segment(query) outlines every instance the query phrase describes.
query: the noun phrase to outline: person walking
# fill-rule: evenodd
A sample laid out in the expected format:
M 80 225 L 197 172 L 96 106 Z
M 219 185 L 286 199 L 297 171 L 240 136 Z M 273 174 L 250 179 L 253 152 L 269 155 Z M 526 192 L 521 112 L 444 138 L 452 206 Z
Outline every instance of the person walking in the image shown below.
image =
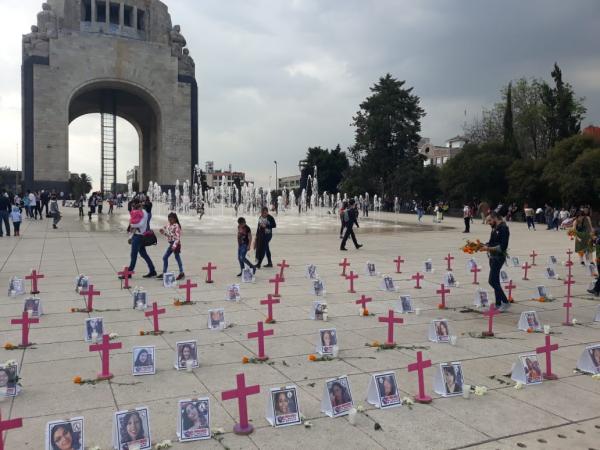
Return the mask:
M 4 236 L 3 235 L 3 223 L 6 230 L 6 235 L 10 237 L 10 229 L 9 216 L 11 212 L 11 204 L 10 199 L 7 192 L 6 193 L 3 189 L 0 193 L 0 237 Z
M 24 194 L 23 201 L 23 205 L 26 213 L 26 217 L 31 218 L 30 202 L 29 195 L 29 190 L 25 196 Z
M 346 230 L 341 243 L 340 250 L 343 251 L 347 251 L 346 244 L 349 237 L 351 237 L 356 249 L 359 249 L 363 246 L 357 242 L 355 234 L 353 230 L 354 225 L 355 226 L 360 229 L 358 222 L 358 211 L 354 199 L 350 199 L 348 208 L 344 211 L 344 225 Z
M 267 263 L 264 267 L 270 268 L 273 267 L 270 249 L 269 245 L 273 235 L 273 229 L 276 228 L 276 223 L 274 218 L 270 215 L 267 207 L 263 207 L 261 210 L 261 215 L 258 220 L 257 232 L 256 233 L 256 238 L 254 242 L 254 247 L 256 251 L 256 268 L 260 270 L 265 254 L 267 258 Z
M 470 233 L 471 212 L 469 205 L 465 202 L 463 209 L 463 218 L 465 226 L 463 233 Z
M 488 254 L 490 269 L 488 283 L 494 290 L 496 307 L 500 312 L 504 312 L 511 306 L 502 288 L 500 280 L 500 272 L 506 260 L 507 251 L 509 242 L 510 234 L 509 228 L 501 215 L 494 211 L 488 215 L 487 222 L 492 228 L 489 242 L 482 247 L 482 251 L 486 251 Z
M 58 229 L 57 225 L 60 221 L 62 217 L 61 216 L 59 209 L 58 201 L 56 196 L 54 193 L 51 197 L 50 202 L 50 214 L 53 219 L 53 229 Z
M 581 265 L 585 265 L 584 257 L 586 261 L 590 261 L 591 255 L 593 251 L 593 229 L 590 217 L 580 210 L 576 213 L 574 222 L 573 223 L 573 229 L 575 236 L 575 250 L 579 256 Z
M 13 223 L 14 235 L 16 237 L 20 236 L 20 226 L 22 221 L 22 217 L 21 212 L 18 206 L 14 205 L 11 212 L 10 216 Z
M 238 224 L 237 235 L 238 248 L 238 252 L 237 256 L 240 267 L 240 271 L 237 275 L 237 277 L 241 277 L 243 271 L 246 265 L 253 269 L 253 273 L 257 272 L 256 271 L 256 267 L 248 260 L 246 256 L 252 242 L 251 230 L 246 223 L 245 218 L 241 217 L 237 220 Z
M 478 207 L 478 211 L 482 220 L 482 224 L 486 224 L 486 218 L 490 210 L 489 204 L 483 201 L 479 203 Z
M 78 205 L 79 217 L 83 219 L 84 217 L 84 211 L 85 199 L 85 195 L 83 194 L 81 194 L 78 200 Z
M 40 215 L 45 214 L 47 218 L 52 217 L 49 213 L 49 206 L 50 196 L 49 192 L 45 190 L 41 190 L 40 195 L 40 202 L 41 200 L 40 209 Z
M 151 222 L 152 214 L 152 210 L 153 204 L 148 196 L 146 196 L 143 202 L 143 207 L 146 212 L 148 216 L 148 229 L 151 229 L 150 220 Z
M 345 211 L 348 207 L 348 202 L 344 201 L 339 209 L 339 214 L 341 226 L 340 227 L 340 231 L 339 235 L 340 239 L 343 239 L 343 233 L 345 226 L 344 219 L 344 215 Z
M 527 203 L 524 206 L 524 213 L 528 229 L 529 230 L 534 229 L 532 230 L 536 231 L 535 224 L 535 213 L 534 209 L 529 207 Z
M 43 214 L 43 210 L 42 197 L 40 193 L 41 192 L 36 192 L 35 197 L 36 195 L 36 213 L 39 214 L 40 219 L 41 221 L 44 217 Z
M 168 261 L 171 254 L 175 254 L 175 259 L 178 265 L 179 273 L 175 280 L 182 280 L 185 276 L 183 266 L 180 254 L 181 252 L 181 226 L 176 213 L 172 212 L 168 214 L 168 224 L 164 227 L 160 229 L 160 233 L 165 236 L 168 242 L 168 246 L 163 258 L 163 271 L 157 278 L 162 279 L 164 274 L 168 269 Z
M 156 277 L 157 274 L 153 263 L 146 250 L 146 247 L 143 240 L 144 234 L 148 229 L 147 225 L 148 221 L 147 213 L 144 211 L 140 202 L 136 200 L 132 205 L 132 210 L 130 214 L 130 221 L 129 228 L 130 234 L 131 252 L 130 263 L 128 268 L 130 272 L 135 270 L 138 253 L 144 260 L 148 266 L 149 272 L 142 278 L 147 278 Z
M 90 222 L 92 218 L 92 215 L 96 213 L 97 199 L 96 193 L 92 193 L 88 201 L 88 217 Z
M 108 199 L 109 208 L 108 213 L 110 215 L 114 214 L 113 213 L 114 205 L 114 197 L 112 193 L 111 193 Z

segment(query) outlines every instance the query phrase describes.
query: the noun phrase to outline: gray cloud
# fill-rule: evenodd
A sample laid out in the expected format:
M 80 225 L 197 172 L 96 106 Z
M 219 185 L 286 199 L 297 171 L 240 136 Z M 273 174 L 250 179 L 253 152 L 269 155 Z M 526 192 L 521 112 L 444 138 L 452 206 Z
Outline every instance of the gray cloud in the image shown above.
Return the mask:
M 497 100 L 500 87 L 511 79 L 523 76 L 548 78 L 553 62 L 558 61 L 566 78 L 585 99 L 589 114 L 585 124 L 600 122 L 600 65 L 597 61 L 597 47 L 600 35 L 600 3 L 595 0 L 560 1 L 556 0 L 505 1 L 479 0 L 444 1 L 344 0 L 245 1 L 241 0 L 173 0 L 167 2 L 174 23 L 180 23 L 195 62 L 199 87 L 200 161 L 213 160 L 219 168 L 230 163 L 264 185 L 274 173 L 273 159 L 279 160 L 279 175 L 296 173 L 298 163 L 308 146 L 319 145 L 331 147 L 339 142 L 344 148 L 353 142 L 353 130 L 349 125 L 360 103 L 369 93 L 369 87 L 387 71 L 413 86 L 427 112 L 422 133 L 437 142 L 461 132 L 465 108 L 469 119 Z M 0 58 L 5 68 L 0 75 L 0 129 L 7 140 L 0 144 L 0 164 L 9 160 L 8 149 L 14 154 L 14 142 L 18 142 L 18 112 L 13 108 L 19 92 L 20 36 L 34 20 L 40 2 L 29 0 L 15 4 L 0 0 L 9 27 L 0 30 L 0 39 L 17 47 Z

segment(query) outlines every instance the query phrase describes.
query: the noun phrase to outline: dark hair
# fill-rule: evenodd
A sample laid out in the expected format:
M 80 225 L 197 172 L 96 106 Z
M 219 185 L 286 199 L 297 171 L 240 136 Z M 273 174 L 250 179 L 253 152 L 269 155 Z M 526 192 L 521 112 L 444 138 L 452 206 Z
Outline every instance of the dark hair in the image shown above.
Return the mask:
M 503 220 L 503 219 L 502 215 L 498 212 L 494 211 L 490 211 L 489 213 L 489 217 L 496 220 Z
M 349 205 L 351 205 L 351 206 L 355 204 L 355 200 L 354 199 L 350 199 L 349 201 Z
M 180 228 L 182 228 L 180 222 L 179 222 L 177 214 L 173 212 L 172 212 L 168 214 L 168 219 L 172 219 L 171 218 L 175 220 L 176 221 L 174 222 L 178 224 Z
M 206 416 L 206 414 L 201 412 L 199 408 L 199 402 L 193 402 L 188 402 L 182 405 L 182 409 L 181 413 L 183 420 L 183 426 L 184 430 L 192 428 L 194 424 L 189 418 L 187 414 L 187 409 L 190 404 L 197 410 L 200 421 L 204 426 L 208 426 L 208 422 Z
M 268 213 L 268 207 L 264 206 L 261 208 L 261 212 L 265 212 L 266 210 Z
M 57 424 L 52 427 L 50 434 L 50 443 L 53 450 L 60 450 L 56 444 L 54 440 L 54 434 L 57 430 L 62 428 L 66 432 L 71 435 L 72 441 L 72 448 L 76 450 L 80 449 L 80 432 L 74 432 L 72 426 L 70 422 L 63 423 Z
M 332 383 L 330 390 L 333 394 L 333 391 L 335 387 L 339 387 L 342 393 L 342 401 L 343 403 L 347 403 L 351 401 L 346 388 L 345 388 L 340 382 L 336 381 Z M 338 405 L 333 405 L 336 406 Z
M 244 217 L 239 217 L 237 221 L 239 225 L 240 224 L 241 225 L 246 223 L 246 221 Z
M 133 440 L 137 440 L 141 439 L 145 437 L 143 423 L 138 411 L 131 411 L 127 412 L 125 416 L 121 418 L 120 422 L 121 432 L 121 440 L 124 444 L 132 441 L 129 436 L 127 432 L 127 425 L 131 417 L 136 416 L 139 421 L 140 426 L 137 434 Z
M 151 366 L 153 365 L 152 356 L 148 350 L 146 349 L 141 349 L 138 354 L 135 361 L 134 366 L 140 367 L 147 366 Z M 148 355 L 147 359 L 145 363 L 140 362 L 140 357 L 142 353 L 146 353 Z
M 189 348 L 192 357 L 194 353 L 194 350 L 191 344 L 187 343 L 183 345 L 182 345 L 179 352 L 179 357 L 182 358 L 183 356 L 183 352 L 186 347 Z

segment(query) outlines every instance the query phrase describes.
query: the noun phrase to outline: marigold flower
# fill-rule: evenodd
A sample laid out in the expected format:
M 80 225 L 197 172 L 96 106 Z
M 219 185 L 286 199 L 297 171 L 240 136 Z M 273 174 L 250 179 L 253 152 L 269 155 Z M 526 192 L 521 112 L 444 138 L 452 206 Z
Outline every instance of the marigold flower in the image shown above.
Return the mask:
M 539 297 L 538 301 L 540 302 L 544 302 L 546 301 L 545 297 Z
M 369 313 L 368 309 L 364 308 L 363 310 L 363 314 L 364 316 L 368 316 L 369 314 Z
M 8 342 L 7 341 L 4 345 L 4 349 L 10 350 L 11 349 L 15 348 L 15 347 L 12 343 Z
M 245 364 L 249 363 L 249 358 L 245 356 L 242 359 L 242 363 Z
M 376 340 L 372 342 L 371 346 L 374 347 L 378 347 L 380 346 L 380 342 Z
M 533 330 L 530 326 L 527 330 L 527 333 L 533 333 Z
M 438 309 L 445 309 L 445 306 L 444 305 L 440 303 L 439 305 L 438 303 Z
M 76 308 L 71 308 L 70 311 L 73 312 L 71 313 L 76 312 Z
M 144 336 L 145 334 L 146 333 L 142 330 L 140 330 L 139 333 L 140 336 Z
M 308 356 L 308 360 L 312 361 L 316 361 L 317 360 L 317 356 L 313 354 L 312 354 Z
M 81 376 L 77 376 L 73 377 L 73 382 L 76 384 L 81 384 L 82 382 L 83 381 Z

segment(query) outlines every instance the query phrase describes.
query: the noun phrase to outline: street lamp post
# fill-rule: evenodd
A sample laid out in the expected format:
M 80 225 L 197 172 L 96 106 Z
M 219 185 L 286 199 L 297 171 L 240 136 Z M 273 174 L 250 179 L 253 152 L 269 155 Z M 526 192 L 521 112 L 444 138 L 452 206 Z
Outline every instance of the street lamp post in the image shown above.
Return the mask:
M 275 186 L 275 191 L 279 190 L 278 189 L 278 162 L 276 161 L 274 161 L 276 173 Z

